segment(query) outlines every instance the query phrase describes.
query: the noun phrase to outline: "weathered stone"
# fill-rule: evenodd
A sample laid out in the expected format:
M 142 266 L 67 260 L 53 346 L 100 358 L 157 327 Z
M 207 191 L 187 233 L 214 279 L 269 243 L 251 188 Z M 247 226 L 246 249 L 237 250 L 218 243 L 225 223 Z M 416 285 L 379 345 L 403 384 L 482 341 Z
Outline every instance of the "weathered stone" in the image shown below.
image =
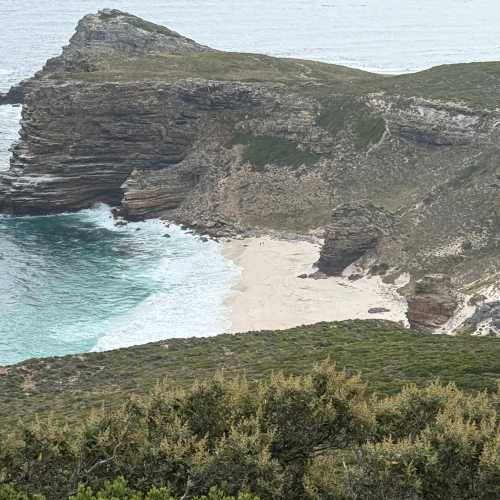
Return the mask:
M 12 105 L 17 104 L 21 104 L 24 99 L 24 91 L 22 85 L 16 85 L 12 87 L 7 93 L 0 93 L 0 105 L 6 104 L 10 104 Z
M 380 238 L 391 230 L 392 222 L 392 216 L 386 211 L 371 204 L 343 204 L 334 209 L 331 222 L 325 230 L 325 240 L 318 263 L 319 270 L 330 275 L 340 275 L 345 268 L 371 251 L 375 251 Z
M 348 278 L 349 281 L 357 281 L 363 278 L 363 275 L 358 273 L 356 273 L 349 275 Z
M 483 299 L 475 303 L 476 307 L 474 313 L 461 324 L 458 329 L 459 332 L 478 333 L 483 334 L 490 334 L 496 336 L 500 335 L 500 301 L 495 301 L 485 302 Z
M 411 327 L 420 327 L 434 329 L 444 325 L 453 315 L 458 305 L 456 297 L 451 284 L 449 276 L 441 274 L 426 275 L 415 283 L 414 291 L 408 298 L 408 306 L 407 317 Z
M 379 314 L 383 313 L 390 312 L 390 310 L 386 308 L 382 307 L 376 307 L 368 309 L 368 313 L 373 314 Z
M 306 277 L 316 280 L 328 279 L 329 277 L 327 274 L 320 271 L 316 271 L 316 272 L 310 274 Z
M 487 300 L 487 297 L 481 294 L 475 294 L 469 299 L 468 304 L 469 305 L 476 305 L 481 303 Z

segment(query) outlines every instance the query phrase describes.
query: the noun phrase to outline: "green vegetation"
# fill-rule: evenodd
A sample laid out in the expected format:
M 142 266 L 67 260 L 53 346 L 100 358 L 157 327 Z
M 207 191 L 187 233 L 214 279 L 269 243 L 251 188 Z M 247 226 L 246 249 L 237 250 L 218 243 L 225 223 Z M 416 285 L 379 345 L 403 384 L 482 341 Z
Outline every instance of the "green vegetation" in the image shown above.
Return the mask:
M 93 489 L 82 484 L 79 485 L 77 493 L 71 496 L 69 500 L 178 500 L 179 498 L 172 495 L 170 489 L 165 487 L 153 488 L 144 493 L 129 487 L 125 478 L 120 477 L 112 481 L 105 481 L 103 487 L 94 493 Z M 243 493 L 237 496 L 227 495 L 217 488 L 211 488 L 207 495 L 192 497 L 192 500 L 259 500 L 259 498 L 251 494 Z M 0 500 L 45 500 L 45 497 L 37 494 L 33 495 L 29 495 L 9 485 L 0 486 Z
M 31 425 L 21 425 L 0 443 L 0 499 L 7 500 L 34 498 L 88 500 L 96 499 L 165 500 L 184 499 L 229 500 L 302 500 L 325 499 L 360 500 L 440 500 L 493 500 L 500 496 L 500 424 L 497 409 L 500 396 L 498 392 L 465 394 L 452 384 L 432 383 L 420 388 L 411 383 L 393 396 L 372 396 L 359 376 L 338 369 L 328 359 L 304 374 L 292 377 L 277 371 L 255 385 L 245 376 L 227 377 L 220 372 L 186 388 L 170 383 L 159 383 L 146 397 L 130 399 L 113 411 L 94 411 L 76 423 L 62 423 L 50 418 L 41 418 Z
M 137 58 L 121 57 L 116 55 L 103 57 L 98 61 L 98 70 L 94 72 L 54 74 L 53 78 L 68 80 L 84 80 L 97 82 L 158 80 L 169 82 L 192 78 L 199 78 L 209 80 L 255 82 L 286 85 L 290 89 L 305 95 L 321 98 L 339 95 L 364 96 L 375 93 L 463 102 L 467 104 L 496 108 L 500 99 L 500 62 L 472 63 L 440 66 L 416 73 L 392 76 L 384 76 L 342 66 L 305 60 L 278 58 L 256 54 L 214 51 L 180 55 L 154 55 Z M 141 23 L 145 23 L 144 29 L 150 24 L 137 18 Z
M 453 382 L 466 391 L 486 390 L 493 391 L 500 376 L 500 339 L 490 338 L 440 336 L 409 331 L 393 323 L 380 321 L 349 321 L 338 323 L 322 323 L 290 329 L 285 331 L 256 332 L 220 336 L 204 339 L 173 339 L 158 343 L 99 353 L 91 353 L 74 356 L 30 360 L 7 368 L 6 373 L 0 373 L 0 432 L 21 419 L 30 421 L 35 414 L 46 414 L 50 412 L 75 420 L 90 408 L 103 406 L 110 408 L 119 406 L 127 395 L 147 393 L 160 380 L 166 378 L 182 385 L 190 385 L 196 378 L 203 379 L 220 368 L 229 376 L 246 373 L 250 381 L 255 382 L 280 368 L 289 374 L 303 374 L 319 361 L 329 357 L 353 373 L 361 372 L 370 383 L 370 391 L 393 394 L 410 382 L 422 386 L 435 376 L 444 382 Z
M 253 165 L 256 169 L 261 170 L 267 165 L 288 166 L 295 168 L 303 165 L 310 166 L 319 161 L 321 155 L 299 149 L 298 144 L 292 141 L 282 138 L 267 136 L 255 136 L 246 134 L 238 133 L 233 138 L 232 144 L 240 144 L 246 146 L 243 156 L 243 160 Z
M 335 135 L 350 128 L 354 137 L 354 142 L 360 146 L 365 147 L 380 141 L 385 131 L 385 122 L 383 118 L 374 113 L 362 102 L 358 100 L 353 96 L 334 96 L 331 98 L 326 98 L 322 99 L 323 107 L 317 119 L 317 125 L 321 126 Z
M 500 95 L 500 62 L 483 62 L 474 63 L 447 65 L 438 66 L 418 73 L 393 77 L 381 86 L 382 89 L 392 93 L 408 96 L 415 96 L 439 99 L 446 101 L 461 101 L 472 104 L 477 104 L 494 108 L 498 107 Z
M 232 52 L 212 51 L 179 55 L 170 54 L 145 56 L 139 58 L 121 57 L 117 55 L 104 57 L 98 61 L 98 71 L 86 73 L 68 73 L 53 76 L 56 78 L 95 81 L 133 81 L 152 80 L 173 81 L 190 78 L 200 78 L 209 80 L 280 83 L 290 85 L 328 82 L 332 84 L 350 84 L 355 81 L 378 80 L 385 77 L 349 68 L 312 61 L 293 59 L 281 59 L 263 55 Z

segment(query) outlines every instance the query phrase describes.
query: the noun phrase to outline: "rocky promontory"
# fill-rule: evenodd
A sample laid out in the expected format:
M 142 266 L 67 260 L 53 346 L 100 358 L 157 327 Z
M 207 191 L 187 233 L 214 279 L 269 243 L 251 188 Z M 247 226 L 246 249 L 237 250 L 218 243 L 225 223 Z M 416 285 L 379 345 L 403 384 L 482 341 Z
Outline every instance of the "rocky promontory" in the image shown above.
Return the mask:
M 100 201 L 116 205 L 122 215 L 134 220 L 158 216 L 223 235 L 249 229 L 305 231 L 326 227 L 326 238 L 319 265 L 325 274 L 338 274 L 355 261 L 382 270 L 388 280 L 407 273 L 413 283 L 407 290 L 419 290 L 415 283 L 429 275 L 444 274 L 455 294 L 495 278 L 499 268 L 500 186 L 499 160 L 500 118 L 500 63 L 478 63 L 438 67 L 412 75 L 382 76 L 340 66 L 300 60 L 216 51 L 165 28 L 120 11 L 108 9 L 83 17 L 63 54 L 48 61 L 41 71 L 0 98 L 0 102 L 24 102 L 20 138 L 13 148 L 10 170 L 0 177 L 0 211 L 16 214 L 39 214 L 82 209 Z

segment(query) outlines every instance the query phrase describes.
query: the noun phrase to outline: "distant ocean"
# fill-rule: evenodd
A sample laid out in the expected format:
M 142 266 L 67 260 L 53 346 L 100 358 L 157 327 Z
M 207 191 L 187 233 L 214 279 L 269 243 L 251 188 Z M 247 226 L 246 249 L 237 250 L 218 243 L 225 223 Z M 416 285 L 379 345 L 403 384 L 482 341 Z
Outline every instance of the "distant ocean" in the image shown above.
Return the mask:
M 0 218 L 0 366 L 35 356 L 46 356 L 122 347 L 177 336 L 198 336 L 222 333 L 228 324 L 228 313 L 224 300 L 238 270 L 221 255 L 221 246 L 214 242 L 205 243 L 173 226 L 166 228 L 156 220 L 116 228 L 112 223 L 109 207 L 101 206 L 78 213 L 46 217 Z M 1 0 L 2 28 L 0 32 L 0 91 L 5 91 L 13 84 L 32 75 L 50 57 L 58 54 L 70 37 L 78 20 L 85 14 L 106 7 L 118 8 L 167 26 L 204 44 L 221 49 L 319 60 L 384 73 L 416 71 L 440 64 L 500 59 L 500 5 L 497 0 L 275 0 L 149 0 L 115 0 L 111 3 L 98 0 Z M 17 136 L 20 107 L 2 106 L 0 110 L 0 169 L 8 168 L 8 148 Z

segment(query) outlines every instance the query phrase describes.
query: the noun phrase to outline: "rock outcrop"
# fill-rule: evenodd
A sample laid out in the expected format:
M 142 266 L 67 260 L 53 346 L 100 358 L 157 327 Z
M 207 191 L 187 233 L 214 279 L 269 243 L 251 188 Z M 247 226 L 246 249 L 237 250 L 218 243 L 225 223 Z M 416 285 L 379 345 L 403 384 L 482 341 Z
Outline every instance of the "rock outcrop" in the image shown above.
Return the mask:
M 68 46 L 31 79 L 14 89 L 3 100 L 24 100 L 20 139 L 14 146 L 10 170 L 0 177 L 0 211 L 23 214 L 46 213 L 88 207 L 100 200 L 114 205 L 129 219 L 160 217 L 222 234 L 258 227 L 299 232 L 328 227 L 319 266 L 325 272 L 336 275 L 358 258 L 370 254 L 372 268 L 394 275 L 408 272 L 414 281 L 431 274 L 448 274 L 454 291 L 473 281 L 478 282 L 500 269 L 499 237 L 500 217 L 500 130 L 500 88 L 491 83 L 500 77 L 500 63 L 483 63 L 440 67 L 413 75 L 386 77 L 328 64 L 212 50 L 165 28 L 116 10 L 104 10 L 82 18 Z M 416 300 L 414 324 L 440 324 L 441 320 L 418 319 L 431 307 L 427 299 Z M 443 306 L 442 319 L 448 316 L 448 306 Z
M 8 92 L 4 93 L 0 93 L 0 105 L 10 104 L 14 105 L 15 104 L 22 104 L 24 97 L 24 92 L 23 87 L 20 83 L 10 88 Z
M 500 336 L 500 300 L 487 301 L 485 296 L 483 300 L 479 301 L 475 306 L 475 310 L 473 314 L 462 323 L 458 328 L 457 333 L 464 334 L 470 334 L 496 336 Z
M 319 270 L 329 275 L 341 275 L 345 268 L 367 254 L 376 252 L 377 245 L 381 238 L 389 233 L 393 224 L 393 217 L 387 212 L 371 204 L 343 204 L 334 209 L 331 222 L 325 229 L 325 239 L 318 264 Z
M 68 46 L 64 48 L 61 55 L 48 60 L 41 74 L 68 72 L 88 72 L 98 70 L 100 61 L 104 58 L 133 58 L 166 54 L 172 54 L 181 55 L 209 51 L 213 50 L 162 26 L 144 20 L 138 17 L 113 9 L 104 9 L 95 14 L 90 14 L 84 17 L 78 24 L 75 32 Z
M 0 104 L 11 104 L 22 103 L 25 96 L 35 89 L 41 80 L 57 78 L 58 74 L 72 73 L 79 74 L 98 71 L 104 61 L 132 59 L 148 56 L 158 56 L 167 54 L 180 55 L 213 51 L 215 50 L 202 45 L 165 27 L 152 23 L 133 15 L 114 9 L 102 9 L 96 14 L 90 14 L 83 17 L 77 25 L 75 32 L 67 46 L 63 48 L 61 55 L 48 60 L 43 69 L 32 78 L 12 87 L 6 94 L 0 94 Z
M 453 316 L 458 304 L 456 296 L 451 285 L 450 277 L 442 274 L 426 275 L 415 283 L 414 290 L 408 299 L 408 310 L 407 315 L 410 326 L 423 328 L 434 329 L 442 326 Z

